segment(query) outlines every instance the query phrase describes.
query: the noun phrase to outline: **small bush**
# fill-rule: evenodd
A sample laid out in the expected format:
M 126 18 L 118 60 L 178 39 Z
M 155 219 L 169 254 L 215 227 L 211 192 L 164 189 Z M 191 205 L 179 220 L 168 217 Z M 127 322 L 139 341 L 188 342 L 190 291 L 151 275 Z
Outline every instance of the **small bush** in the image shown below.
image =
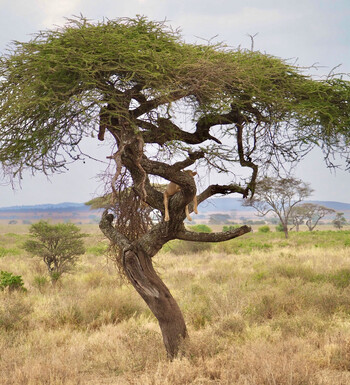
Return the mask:
M 282 224 L 281 223 L 276 226 L 275 227 L 275 231 L 278 232 L 284 232 L 284 229 Z
M 92 254 L 96 256 L 101 256 L 107 253 L 108 245 L 102 243 L 98 243 L 100 244 L 94 245 L 92 246 L 87 248 L 86 251 L 87 254 Z
M 260 227 L 259 226 L 258 231 L 262 233 L 266 233 L 270 232 L 270 227 L 267 225 L 265 225 Z
M 5 290 L 7 287 L 9 291 L 19 290 L 20 291 L 26 291 L 25 287 L 24 289 L 24 284 L 21 276 L 16 276 L 9 272 L 4 271 L 0 271 L 0 290 Z
M 189 227 L 190 230 L 193 231 L 201 233 L 211 233 L 212 231 L 212 229 L 208 226 L 204 224 L 197 224 L 199 225 L 194 225 Z
M 41 258 L 47 266 L 49 274 L 53 283 L 57 282 L 61 275 L 70 271 L 74 268 L 79 256 L 85 253 L 85 246 L 82 238 L 87 237 L 89 234 L 83 234 L 76 225 L 69 223 L 60 223 L 55 225 L 51 225 L 46 221 L 41 221 L 30 226 L 29 230 L 30 234 L 30 238 L 24 243 L 23 248 L 28 252 L 34 256 Z
M 240 227 L 240 225 L 225 225 L 224 227 L 223 225 L 222 231 L 225 232 L 233 230 Z

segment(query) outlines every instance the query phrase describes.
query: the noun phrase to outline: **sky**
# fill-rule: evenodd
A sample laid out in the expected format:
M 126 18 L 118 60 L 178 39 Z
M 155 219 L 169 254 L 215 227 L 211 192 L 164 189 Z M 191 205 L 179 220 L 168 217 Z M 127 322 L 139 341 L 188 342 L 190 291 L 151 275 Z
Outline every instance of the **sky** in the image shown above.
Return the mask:
M 255 35 L 254 42 L 254 49 L 285 59 L 296 60 L 300 66 L 307 67 L 317 64 L 318 69 L 313 69 L 314 76 L 323 76 L 339 65 L 338 72 L 350 73 L 350 4 L 349 0 L 202 0 L 29 0 L 0 0 L 0 53 L 4 53 L 12 40 L 27 41 L 39 30 L 51 29 L 65 24 L 66 19 L 81 14 L 91 20 L 113 19 L 119 17 L 134 17 L 141 14 L 152 20 L 166 20 L 175 28 L 180 28 L 185 41 L 192 42 L 214 39 L 221 41 L 234 48 L 239 47 L 251 48 L 251 36 Z M 104 160 L 110 151 L 95 142 L 87 141 L 84 146 L 99 162 L 88 159 L 83 163 L 69 165 L 66 173 L 48 178 L 39 174 L 35 175 L 25 174 L 20 186 L 13 187 L 0 184 L 0 207 L 49 203 L 74 202 L 85 202 L 103 192 L 101 181 L 97 177 L 106 167 Z M 339 170 L 331 172 L 325 165 L 322 155 L 319 151 L 313 151 L 296 169 L 295 176 L 310 184 L 314 191 L 311 200 L 350 202 L 350 172 Z

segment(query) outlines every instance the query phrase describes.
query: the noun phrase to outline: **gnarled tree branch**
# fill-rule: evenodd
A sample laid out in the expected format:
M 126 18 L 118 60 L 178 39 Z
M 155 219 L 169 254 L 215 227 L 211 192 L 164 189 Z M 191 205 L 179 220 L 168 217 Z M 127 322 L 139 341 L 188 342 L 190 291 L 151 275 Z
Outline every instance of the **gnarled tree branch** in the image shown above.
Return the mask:
M 177 233 L 176 236 L 179 239 L 188 241 L 207 242 L 220 242 L 229 240 L 240 236 L 251 231 L 251 227 L 245 225 L 235 229 L 226 232 L 210 233 L 204 233 L 192 232 L 185 229 L 182 230 Z
M 208 186 L 201 194 L 199 194 L 197 198 L 199 204 L 200 203 L 212 196 L 218 194 L 226 195 L 234 193 L 238 193 L 244 196 L 246 193 L 246 188 L 244 188 L 239 185 L 235 184 L 226 185 L 222 185 L 214 184 L 216 185 L 212 185 Z
M 118 232 L 117 232 L 112 223 L 114 219 L 113 215 L 108 213 L 108 210 L 105 210 L 102 215 L 99 225 L 99 227 L 105 236 L 110 240 L 112 244 L 116 244 L 118 245 L 123 249 L 130 246 L 130 242 L 125 236 Z

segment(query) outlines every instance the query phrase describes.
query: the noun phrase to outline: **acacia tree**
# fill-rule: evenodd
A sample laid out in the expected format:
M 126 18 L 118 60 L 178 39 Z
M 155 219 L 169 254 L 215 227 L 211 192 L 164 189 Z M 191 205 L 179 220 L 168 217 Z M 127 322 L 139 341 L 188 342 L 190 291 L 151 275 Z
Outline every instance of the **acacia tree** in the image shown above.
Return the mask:
M 298 232 L 298 226 L 301 221 L 305 220 L 305 223 L 309 231 L 313 231 L 313 230 L 317 225 L 321 219 L 327 215 L 331 214 L 335 212 L 335 210 L 318 204 L 308 203 L 304 203 L 293 208 L 291 215 L 293 222 L 297 227 Z
M 153 268 L 152 259 L 164 244 L 172 239 L 218 243 L 250 232 L 248 225 L 222 233 L 200 233 L 187 230 L 184 225 L 185 209 L 196 193 L 195 180 L 181 170 L 187 167 L 201 167 L 220 172 L 226 176 L 227 183 L 209 185 L 197 196 L 198 204 L 215 195 L 238 194 L 244 198 L 253 195 L 259 169 L 297 160 L 318 144 L 323 150 L 327 159 L 336 150 L 348 159 L 347 132 L 349 125 L 349 82 L 335 75 L 318 82 L 283 60 L 258 52 L 231 49 L 220 44 L 186 44 L 181 35 L 165 24 L 139 17 L 135 19 L 121 19 L 92 23 L 82 18 L 68 21 L 64 28 L 40 32 L 30 42 L 22 43 L 16 42 L 0 62 L 0 160 L 6 175 L 21 177 L 24 170 L 49 174 L 62 170 L 68 160 L 82 159 L 79 146 L 83 138 L 98 133 L 98 139 L 108 141 L 112 147 L 107 157 L 116 164 L 116 171 L 109 179 L 111 195 L 118 198 L 118 191 L 132 189 L 139 202 L 148 205 L 161 216 L 161 221 L 141 228 L 130 237 L 130 221 L 124 220 L 125 226 L 114 226 L 114 215 L 105 210 L 99 227 L 112 244 L 118 245 L 121 264 L 127 277 L 158 319 L 167 353 L 171 358 L 177 353 L 181 339 L 188 335 L 183 316 L 175 300 Z M 179 184 L 182 190 L 171 197 L 169 205 L 170 221 L 164 222 L 163 194 L 157 188 L 155 176 Z M 245 180 L 234 176 L 232 164 L 248 170 Z M 136 208 L 132 215 L 140 215 Z M 118 211 L 120 215 L 129 211 Z
M 286 238 L 288 238 L 288 225 L 289 221 L 292 217 L 292 213 L 295 208 L 295 206 L 307 197 L 310 196 L 313 191 L 308 184 L 298 179 L 292 178 L 293 177 L 279 179 L 275 177 L 265 177 L 256 183 L 255 193 L 253 197 L 244 203 L 253 207 L 257 210 L 259 216 L 264 216 L 270 213 L 274 213 L 279 219 L 282 226 Z
M 293 208 L 291 215 L 291 220 L 294 226 L 291 228 L 289 229 L 292 230 L 295 226 L 296 232 L 299 232 L 299 228 L 304 222 L 304 213 L 302 210 L 298 210 L 298 208 L 301 206 L 297 206 Z
M 84 254 L 85 250 L 83 238 L 88 234 L 81 233 L 80 229 L 75 225 L 71 223 L 60 223 L 52 225 L 45 221 L 40 221 L 31 225 L 29 229 L 31 238 L 24 243 L 23 248 L 34 256 L 41 258 L 47 267 L 52 283 L 57 282 L 60 277 L 65 273 L 72 271 L 80 255 Z
M 344 227 L 343 226 L 347 224 L 346 218 L 344 217 L 344 213 L 341 212 L 337 212 L 336 215 L 335 219 L 332 222 L 335 228 L 339 229 L 339 230 Z

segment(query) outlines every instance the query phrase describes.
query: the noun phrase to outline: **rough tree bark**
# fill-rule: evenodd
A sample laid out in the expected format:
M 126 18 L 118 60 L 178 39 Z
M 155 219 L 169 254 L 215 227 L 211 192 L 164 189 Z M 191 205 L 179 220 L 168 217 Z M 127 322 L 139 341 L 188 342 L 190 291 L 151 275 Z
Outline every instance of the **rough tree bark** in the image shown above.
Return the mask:
M 185 321 L 179 306 L 167 287 L 157 274 L 154 269 L 152 262 L 152 258 L 159 250 L 161 246 L 169 240 L 176 238 L 185 240 L 213 242 L 227 240 L 244 234 L 252 230 L 249 226 L 243 226 L 228 232 L 220 233 L 200 234 L 186 230 L 183 225 L 169 228 L 168 223 L 163 222 L 157 225 L 153 231 L 147 234 L 139 240 L 131 242 L 121 234 L 117 232 L 113 225 L 113 215 L 106 210 L 102 216 L 100 223 L 100 229 L 111 242 L 122 246 L 122 257 L 124 272 L 130 282 L 146 303 L 158 321 L 162 334 L 165 347 L 167 354 L 170 359 L 174 358 L 178 353 L 181 341 L 188 336 Z

